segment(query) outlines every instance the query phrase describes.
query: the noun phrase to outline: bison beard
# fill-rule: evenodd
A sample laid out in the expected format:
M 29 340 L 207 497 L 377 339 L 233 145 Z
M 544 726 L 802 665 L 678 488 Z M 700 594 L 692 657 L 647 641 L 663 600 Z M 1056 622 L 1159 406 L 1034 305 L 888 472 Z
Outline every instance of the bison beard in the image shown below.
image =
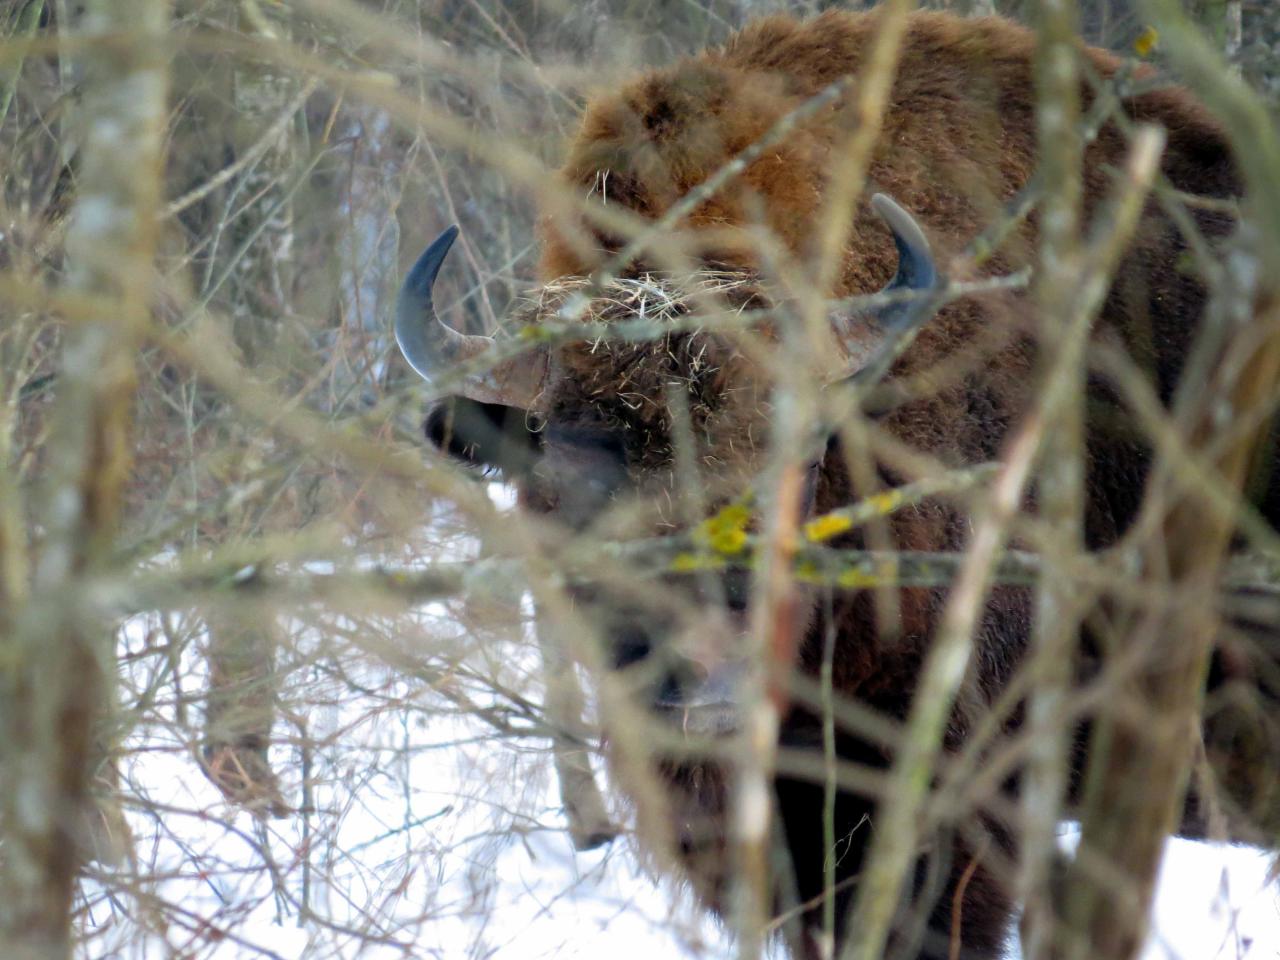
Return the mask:
M 501 364 L 429 414 L 427 435 L 450 454 L 500 469 L 519 487 L 523 507 L 584 530 L 628 496 L 650 505 L 650 534 L 679 528 L 663 496 L 673 472 L 671 384 L 679 384 L 709 507 L 728 502 L 754 476 L 767 456 L 770 376 L 729 335 L 683 330 L 656 341 L 572 343 Z M 648 74 L 589 103 L 561 173 L 564 183 L 655 220 L 805 101 L 842 76 L 858 73 L 876 23 L 870 16 L 831 11 L 809 22 L 773 17 L 748 26 L 722 47 Z M 1036 165 L 1031 33 L 1007 21 L 919 13 L 913 17 L 868 179 L 918 218 L 941 261 L 979 233 L 1029 180 Z M 898 440 L 952 466 L 997 459 L 1006 435 L 1028 407 L 1034 350 L 1021 294 L 1006 294 L 953 302 L 932 319 L 892 370 L 899 381 L 928 371 L 930 390 L 884 413 L 878 425 Z M 993 866 L 1016 858 L 1014 836 L 992 813 L 970 811 L 922 857 L 894 949 L 923 957 L 947 957 L 957 928 L 964 957 L 1000 956 L 1012 906 L 1008 874 Z M 795 671 L 800 679 L 817 676 L 826 631 L 836 633 L 834 684 L 839 695 L 896 720 L 905 718 L 945 594 L 940 589 L 901 589 L 898 631 L 883 637 L 867 592 L 813 593 Z M 1097 336 L 1126 349 L 1168 403 L 1205 303 L 1202 283 L 1179 265 L 1187 242 L 1154 203 L 1149 205 L 1099 318 Z M 804 122 L 691 212 L 680 226 L 696 229 L 755 224 L 761 213 L 776 240 L 801 261 L 814 255 L 810 234 L 822 211 L 834 151 L 853 122 L 838 105 Z M 724 653 L 710 667 L 672 636 L 679 627 L 602 589 L 578 597 L 612 642 L 614 666 L 637 674 L 647 707 L 658 713 L 689 705 L 724 707 Z M 1104 381 L 1090 383 L 1085 541 L 1095 550 L 1114 542 L 1130 523 L 1142 498 L 1148 452 Z M 725 776 L 715 760 L 669 759 L 659 763 L 675 819 L 673 843 L 686 875 L 710 906 L 726 906 Z M 1164 89 L 1125 100 L 1126 114 L 1169 131 L 1161 172 L 1179 191 L 1219 198 L 1238 196 L 1239 184 L 1224 136 L 1207 112 L 1182 90 Z M 928 287 L 933 277 L 929 247 L 910 217 L 883 199 L 856 211 L 831 298 L 871 292 L 891 283 Z M 413 269 L 402 295 L 396 330 L 409 362 L 428 378 L 489 348 L 485 339 L 459 337 L 436 322 L 429 291 L 453 235 L 448 234 Z M 581 222 L 551 219 L 545 227 L 541 288 L 523 320 L 552 316 L 621 243 Z M 989 705 L 1004 691 L 1027 645 L 1031 621 L 1029 592 L 1005 587 L 992 592 L 976 640 L 977 706 Z M 777 778 L 776 806 L 800 902 L 816 902 L 823 890 L 822 786 L 811 779 Z M 1207 728 L 1209 747 L 1227 752 L 1225 787 L 1248 813 L 1266 819 L 1256 800 L 1274 793 L 1275 745 L 1239 712 L 1226 711 Z M 903 550 L 952 551 L 965 549 L 969 520 L 949 501 L 929 500 L 887 522 L 893 545 Z M 841 792 L 836 809 L 838 917 L 844 917 L 876 810 L 872 799 Z M 754 253 L 728 245 L 706 253 L 699 282 L 734 306 L 768 306 Z M 587 313 L 603 323 L 635 316 L 634 283 L 646 284 L 672 319 L 692 310 L 687 297 L 636 260 Z M 811 474 L 810 511 L 821 515 L 863 495 L 835 438 Z M 1085 151 L 1085 215 L 1091 214 L 1126 155 L 1125 136 L 1109 123 Z M 740 586 L 714 581 L 694 588 L 673 581 L 670 592 L 710 611 L 731 635 L 745 605 Z M 820 751 L 821 725 L 817 710 L 795 704 L 783 720 L 779 743 L 784 750 Z M 833 327 L 857 370 L 859 345 L 884 335 L 889 316 L 833 317 Z M 1034 216 L 986 267 L 998 275 L 1029 263 L 1036 238 Z M 893 759 L 884 747 L 844 732 L 837 745 L 841 759 L 883 770 Z M 1205 237 L 1220 240 L 1235 227 L 1227 215 L 1195 207 L 1190 214 Z M 1269 477 L 1258 505 L 1273 526 L 1280 517 L 1280 487 Z M 1219 656 L 1209 681 L 1218 687 L 1252 672 Z M 1120 67 L 1112 55 L 1090 49 L 1086 62 L 1104 79 Z M 948 748 L 962 747 L 971 718 L 956 716 L 948 732 Z M 879 463 L 868 472 L 892 486 L 894 473 Z M 1184 828 L 1190 833 L 1199 821 L 1193 797 Z M 861 546 L 851 533 L 836 545 Z

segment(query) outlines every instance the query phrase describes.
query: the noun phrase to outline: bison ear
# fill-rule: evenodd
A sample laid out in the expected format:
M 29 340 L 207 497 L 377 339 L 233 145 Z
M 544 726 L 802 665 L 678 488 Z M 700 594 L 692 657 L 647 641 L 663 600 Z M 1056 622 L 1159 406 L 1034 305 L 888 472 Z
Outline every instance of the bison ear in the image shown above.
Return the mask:
M 531 469 L 541 451 L 540 435 L 532 428 L 529 415 L 525 410 L 504 405 L 485 403 L 462 397 L 453 397 L 439 402 L 429 412 L 424 424 L 425 437 L 434 446 L 449 455 L 474 466 L 499 470 L 507 479 L 516 479 Z

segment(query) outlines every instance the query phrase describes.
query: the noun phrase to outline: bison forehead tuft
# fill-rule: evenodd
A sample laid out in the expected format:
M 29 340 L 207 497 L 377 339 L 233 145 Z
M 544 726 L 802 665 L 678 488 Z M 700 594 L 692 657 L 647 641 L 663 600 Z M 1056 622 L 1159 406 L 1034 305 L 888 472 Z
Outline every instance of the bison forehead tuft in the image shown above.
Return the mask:
M 738 463 L 744 468 L 767 415 L 767 379 L 746 344 L 765 335 L 768 301 L 759 284 L 748 275 L 701 270 L 681 282 L 653 275 L 616 279 L 594 292 L 586 280 L 575 279 L 543 286 L 530 302 L 526 322 L 540 324 L 550 332 L 571 316 L 584 325 L 601 327 L 600 334 L 565 343 L 554 350 L 552 367 L 538 408 L 551 421 L 592 423 L 619 433 L 630 467 L 643 471 L 668 466 L 673 456 L 673 417 L 687 418 L 698 459 L 704 463 Z M 684 406 L 684 416 L 673 414 L 672 403 Z

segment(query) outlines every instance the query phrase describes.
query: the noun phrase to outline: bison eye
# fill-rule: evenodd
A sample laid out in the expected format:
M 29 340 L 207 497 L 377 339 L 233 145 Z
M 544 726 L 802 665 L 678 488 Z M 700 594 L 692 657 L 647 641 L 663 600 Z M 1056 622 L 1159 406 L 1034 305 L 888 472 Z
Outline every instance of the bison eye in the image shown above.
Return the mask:
M 425 437 L 436 448 L 471 465 L 500 471 L 506 478 L 517 479 L 527 474 L 536 462 L 541 450 L 540 440 L 527 411 L 509 406 L 484 403 L 460 397 L 443 400 L 430 410 L 424 424 Z

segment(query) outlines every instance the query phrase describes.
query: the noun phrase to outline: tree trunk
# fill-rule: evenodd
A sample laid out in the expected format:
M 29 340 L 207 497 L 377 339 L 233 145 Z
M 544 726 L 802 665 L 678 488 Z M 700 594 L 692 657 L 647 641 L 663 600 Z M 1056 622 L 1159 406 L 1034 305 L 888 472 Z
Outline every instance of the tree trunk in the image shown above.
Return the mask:
M 88 827 L 96 821 L 92 797 L 95 769 L 103 767 L 107 714 L 112 698 L 114 633 L 88 606 L 86 582 L 108 569 L 129 468 L 135 350 L 149 317 L 167 90 L 163 40 L 169 11 L 165 0 L 90 0 L 83 19 L 83 33 L 103 39 L 87 47 L 79 192 L 68 237 L 69 287 L 98 301 L 97 314 L 66 329 L 49 440 L 40 553 L 28 595 L 10 614 L 0 638 L 0 759 L 6 780 L 17 786 L 3 794 L 4 863 L 0 875 L 0 956 L 22 960 L 58 960 L 72 953 L 70 915 L 76 875 L 88 854 Z
M 232 224 L 233 294 L 230 299 L 234 337 L 249 368 L 270 355 L 292 296 L 293 221 L 288 179 L 293 169 L 293 147 L 289 126 L 272 127 L 294 97 L 297 81 L 275 67 L 244 62 L 234 72 L 232 97 L 240 123 L 236 147 L 251 150 L 265 130 L 278 129 L 260 158 L 249 167 L 233 196 L 254 199 Z M 203 753 L 205 775 L 231 800 L 260 815 L 282 816 L 289 812 L 268 756 L 280 689 L 274 661 L 279 640 L 277 625 L 268 610 L 231 603 L 207 613 L 209 681 Z M 253 2 L 242 5 L 242 28 L 265 38 L 287 33 L 285 26 L 271 19 Z M 229 539 L 255 532 L 258 521 L 251 503 L 228 514 L 218 539 Z

